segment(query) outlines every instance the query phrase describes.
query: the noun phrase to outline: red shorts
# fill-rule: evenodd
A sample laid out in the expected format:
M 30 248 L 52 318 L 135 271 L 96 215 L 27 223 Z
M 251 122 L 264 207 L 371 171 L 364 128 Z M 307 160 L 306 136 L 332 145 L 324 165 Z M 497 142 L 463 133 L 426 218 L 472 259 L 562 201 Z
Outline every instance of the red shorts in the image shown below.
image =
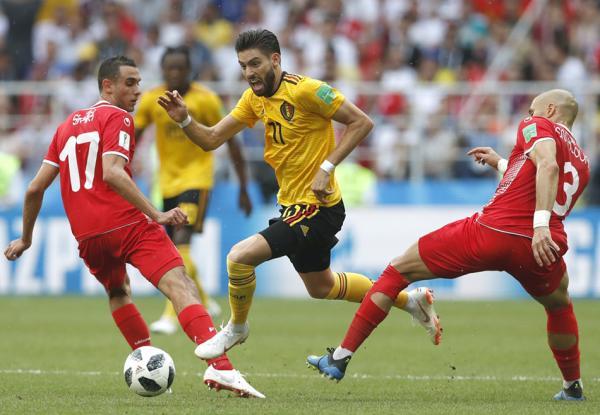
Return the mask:
M 531 239 L 521 236 L 509 234 L 491 229 L 478 223 L 476 214 L 471 217 L 451 223 L 426 235 L 419 239 L 419 254 L 426 265 L 435 276 L 445 278 L 455 278 L 470 273 L 493 270 L 506 271 L 519 281 L 526 291 L 534 297 L 545 296 L 557 289 L 562 278 L 566 271 L 566 266 L 562 257 L 566 252 L 568 247 L 565 240 L 554 240 L 559 245 L 561 256 L 558 261 L 547 267 L 538 266 L 534 258 L 531 245 Z
M 154 222 L 144 220 L 107 233 L 84 240 L 79 243 L 79 253 L 90 271 L 107 290 L 120 287 L 124 284 L 126 275 L 126 262 L 135 266 L 148 281 L 157 286 L 162 276 L 169 270 L 178 266 L 183 266 L 183 260 L 172 242 L 168 237 L 163 227 Z

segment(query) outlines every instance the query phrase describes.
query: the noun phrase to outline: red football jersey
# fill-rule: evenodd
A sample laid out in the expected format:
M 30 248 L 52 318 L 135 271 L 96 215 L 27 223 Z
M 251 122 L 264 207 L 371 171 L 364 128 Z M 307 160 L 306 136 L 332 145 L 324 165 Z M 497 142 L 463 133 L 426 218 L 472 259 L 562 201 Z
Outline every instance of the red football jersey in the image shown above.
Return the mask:
M 497 230 L 529 237 L 533 237 L 533 219 L 536 203 L 536 165 L 527 157 L 537 143 L 548 140 L 554 140 L 556 144 L 556 159 L 559 169 L 558 189 L 550 221 L 550 229 L 553 235 L 567 239 L 562 222 L 569 213 L 589 181 L 590 173 L 589 160 L 577 143 L 568 128 L 563 125 L 554 123 L 544 117 L 528 117 L 519 124 L 516 143 L 509 158 L 508 167 L 492 199 L 484 208 L 478 219 L 481 224 Z
M 134 153 L 135 141 L 133 119 L 129 113 L 105 101 L 101 101 L 91 107 L 74 112 L 58 127 L 47 152 L 44 162 L 59 168 L 62 200 L 74 235 L 78 241 L 122 227 L 146 219 L 145 215 L 109 187 L 103 180 L 102 157 L 106 154 L 114 154 L 127 159 L 126 172 L 131 176 L 129 165 Z

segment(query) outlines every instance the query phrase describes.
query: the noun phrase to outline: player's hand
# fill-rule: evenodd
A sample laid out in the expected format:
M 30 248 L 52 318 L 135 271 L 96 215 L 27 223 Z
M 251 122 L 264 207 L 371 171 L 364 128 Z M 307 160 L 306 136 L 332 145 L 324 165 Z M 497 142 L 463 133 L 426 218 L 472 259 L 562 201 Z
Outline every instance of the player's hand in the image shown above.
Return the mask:
M 159 213 L 155 221 L 162 225 L 171 225 L 175 226 L 180 225 L 184 225 L 188 223 L 188 218 L 186 214 L 178 207 L 177 207 L 165 212 L 159 212 Z
M 333 189 L 329 188 L 330 178 L 330 174 L 323 170 L 324 169 L 319 169 L 315 177 L 311 186 L 311 189 L 317 198 L 321 203 L 326 203 L 329 196 L 333 193 Z
M 238 203 L 239 207 L 244 213 L 246 217 L 250 215 L 252 211 L 253 206 L 250 198 L 245 188 L 240 188 L 240 190 L 238 198 Z
M 534 231 L 532 242 L 532 248 L 534 257 L 536 262 L 540 267 L 549 266 L 559 258 L 559 254 L 560 248 L 552 239 L 549 227 L 536 227 Z
M 169 116 L 171 118 L 176 122 L 180 123 L 184 121 L 188 116 L 188 111 L 187 107 L 178 91 L 174 90 L 173 92 L 169 91 L 165 91 L 165 94 L 160 96 L 157 101 L 160 106 L 163 107 Z
M 31 242 L 26 242 L 19 238 L 20 239 L 13 240 L 8 246 L 4 252 L 5 257 L 9 260 L 13 261 L 20 257 L 24 251 L 28 249 L 31 245 Z
M 476 147 L 467 152 L 467 155 L 473 156 L 476 162 L 483 165 L 487 164 L 495 169 L 499 168 L 498 167 L 498 163 L 502 158 L 490 147 Z

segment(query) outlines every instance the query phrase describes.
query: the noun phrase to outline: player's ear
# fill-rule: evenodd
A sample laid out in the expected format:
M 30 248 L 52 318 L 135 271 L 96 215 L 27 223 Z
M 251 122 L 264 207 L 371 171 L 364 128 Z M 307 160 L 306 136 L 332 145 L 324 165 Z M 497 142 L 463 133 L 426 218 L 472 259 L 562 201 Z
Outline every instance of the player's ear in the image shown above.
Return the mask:
M 102 92 L 104 92 L 110 95 L 113 91 L 113 81 L 107 78 L 104 78 L 102 81 Z
M 271 61 L 273 66 L 275 67 L 279 67 L 281 64 L 281 55 L 278 53 L 273 53 L 271 56 Z
M 546 114 L 547 118 L 551 118 L 556 113 L 557 109 L 556 105 L 552 103 L 549 103 L 546 108 Z

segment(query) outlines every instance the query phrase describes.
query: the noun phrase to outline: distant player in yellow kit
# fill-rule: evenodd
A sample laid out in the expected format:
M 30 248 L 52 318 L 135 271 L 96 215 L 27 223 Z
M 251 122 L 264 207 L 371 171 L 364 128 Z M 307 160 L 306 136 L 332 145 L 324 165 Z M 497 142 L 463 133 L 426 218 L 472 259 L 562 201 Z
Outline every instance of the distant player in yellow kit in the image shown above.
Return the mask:
M 193 233 L 202 232 L 210 191 L 213 186 L 213 153 L 204 151 L 189 140 L 181 129 L 156 103 L 157 99 L 166 89 L 170 91 L 177 90 L 182 95 L 187 107 L 194 118 L 207 125 L 215 125 L 223 118 L 222 102 L 216 94 L 198 83 L 190 82 L 191 64 L 189 53 L 186 47 L 167 48 L 162 57 L 161 62 L 164 84 L 143 94 L 135 117 L 136 137 L 140 137 L 146 127 L 153 123 L 156 125 L 156 147 L 160 163 L 159 176 L 159 185 L 163 200 L 164 211 L 177 207 L 181 208 L 189 217 L 189 225 L 176 228 L 167 225 L 167 231 L 182 256 L 188 274 L 197 285 L 202 302 L 213 317 L 220 312 L 218 304 L 207 296 L 201 285 L 197 269 L 190 255 L 190 244 Z M 251 211 L 252 206 L 247 193 L 246 184 L 245 163 L 235 139 L 228 141 L 230 155 L 240 182 L 239 205 L 247 216 Z M 149 326 L 152 332 L 170 334 L 175 332 L 178 325 L 177 317 L 170 302 L 168 300 L 161 318 Z
M 232 316 L 228 324 L 215 337 L 197 346 L 195 354 L 202 359 L 209 359 L 246 340 L 249 334 L 247 319 L 256 285 L 255 268 L 265 261 L 287 255 L 312 297 L 360 302 L 374 283 L 365 276 L 348 272 L 333 272 L 330 268 L 330 253 L 337 240 L 335 235 L 341 228 L 346 215 L 339 187 L 334 176 L 334 168 L 369 134 L 373 124 L 367 115 L 346 99 L 341 93 L 324 82 L 282 71 L 280 49 L 276 36 L 268 30 L 250 30 L 239 35 L 236 44 L 236 51 L 243 75 L 250 85 L 230 114 L 211 127 L 189 115 L 186 104 L 179 93 L 167 91 L 158 102 L 181 127 L 192 141 L 205 150 L 215 149 L 246 127 L 251 127 L 260 119 L 265 125 L 265 161 L 274 169 L 279 185 L 278 202 L 281 206 L 281 217 L 271 220 L 266 229 L 234 245 L 227 257 L 227 268 L 229 276 L 229 299 Z M 435 345 L 440 342 L 441 328 L 433 307 L 433 298 L 429 289 L 418 288 L 408 293 L 402 291 L 394 302 L 396 306 L 407 311 L 424 326 Z M 337 147 L 335 141 L 332 120 L 345 125 L 346 129 Z

